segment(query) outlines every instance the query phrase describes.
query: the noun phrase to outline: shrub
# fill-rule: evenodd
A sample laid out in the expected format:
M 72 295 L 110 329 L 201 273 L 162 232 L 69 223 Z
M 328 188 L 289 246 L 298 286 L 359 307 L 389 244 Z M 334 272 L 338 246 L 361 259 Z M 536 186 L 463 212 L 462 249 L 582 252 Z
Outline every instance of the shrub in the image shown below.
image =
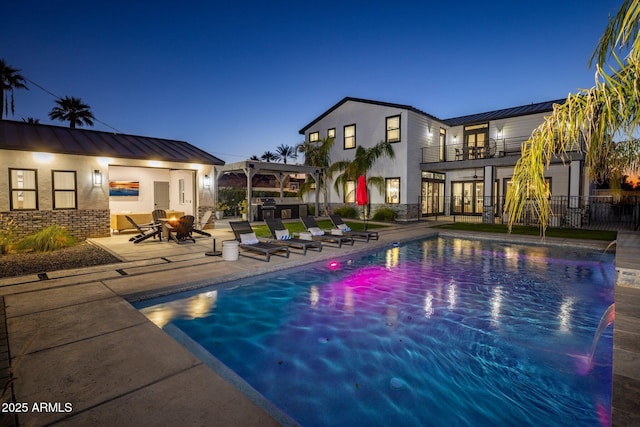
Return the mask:
M 397 216 L 396 212 L 391 209 L 392 208 L 384 207 L 380 207 L 375 213 L 372 218 L 372 220 L 377 221 L 395 221 L 395 220 Z
M 313 216 L 315 216 L 315 204 L 308 204 L 307 214 Z
M 0 214 L 0 255 L 8 253 L 11 246 L 14 234 L 17 228 L 15 221 L 11 218 L 5 217 Z
M 75 245 L 77 242 L 76 238 L 69 233 L 66 228 L 56 225 L 52 225 L 24 238 L 17 245 L 18 250 L 22 251 L 47 252 Z
M 338 215 L 343 218 L 349 218 L 351 219 L 358 218 L 359 214 L 358 210 L 354 207 L 352 206 L 344 205 L 333 210 L 334 214 Z

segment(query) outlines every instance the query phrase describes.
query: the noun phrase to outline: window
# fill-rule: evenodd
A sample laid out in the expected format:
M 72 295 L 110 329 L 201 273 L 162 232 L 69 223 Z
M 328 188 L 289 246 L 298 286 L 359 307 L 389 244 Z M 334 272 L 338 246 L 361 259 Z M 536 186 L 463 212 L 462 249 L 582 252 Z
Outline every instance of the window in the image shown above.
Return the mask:
M 452 183 L 452 210 L 454 214 L 466 214 L 477 215 L 482 214 L 483 205 L 484 183 L 481 181 L 467 181 L 465 182 L 456 182 Z
M 328 129 L 327 134 L 327 138 L 335 138 L 336 131 L 335 128 L 330 128 L 332 129 Z
M 484 122 L 484 124 L 465 126 L 464 131 L 465 138 L 463 147 L 464 153 L 463 152 L 464 159 L 472 159 L 489 157 L 489 153 L 485 151 L 488 147 L 486 146 L 488 141 L 488 124 Z
M 355 181 L 347 181 L 345 186 L 344 203 L 355 203 L 356 201 L 356 185 Z
M 385 199 L 386 203 L 391 204 L 400 204 L 400 178 L 386 178 L 385 181 Z
M 10 210 L 34 210 L 38 209 L 37 198 L 37 170 L 9 169 L 10 177 L 10 193 L 11 191 L 10 206 Z
M 344 126 L 344 149 L 351 149 L 356 147 L 356 125 L 354 124 L 350 124 L 352 125 L 348 125 Z
M 77 190 L 76 171 L 57 171 L 52 171 L 53 191 L 53 209 L 77 209 Z
M 445 161 L 446 159 L 446 129 L 442 128 L 440 128 L 439 145 L 439 160 L 441 161 Z
M 400 115 L 395 116 L 386 117 L 386 142 L 400 142 L 401 138 L 400 125 Z
M 309 134 L 309 141 L 313 143 L 319 141 L 319 132 L 313 132 Z

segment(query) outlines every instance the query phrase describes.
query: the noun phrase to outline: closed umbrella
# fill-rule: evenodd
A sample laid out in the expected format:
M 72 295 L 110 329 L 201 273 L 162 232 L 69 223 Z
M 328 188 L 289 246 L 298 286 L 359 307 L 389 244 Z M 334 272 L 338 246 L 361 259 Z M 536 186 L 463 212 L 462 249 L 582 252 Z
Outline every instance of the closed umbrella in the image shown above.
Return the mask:
M 359 206 L 363 206 L 364 228 L 366 231 L 367 227 L 367 221 L 366 206 L 368 203 L 368 195 L 366 183 L 366 179 L 364 175 L 360 175 L 357 182 L 356 189 L 356 202 Z

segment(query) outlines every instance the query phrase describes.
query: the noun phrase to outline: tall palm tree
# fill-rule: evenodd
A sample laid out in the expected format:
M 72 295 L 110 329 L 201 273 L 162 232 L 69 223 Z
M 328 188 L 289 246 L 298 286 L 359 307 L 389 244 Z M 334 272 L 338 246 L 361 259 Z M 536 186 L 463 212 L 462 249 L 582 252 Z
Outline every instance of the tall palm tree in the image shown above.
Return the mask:
M 28 118 L 22 118 L 22 121 L 28 123 L 33 124 L 37 124 L 41 121 L 39 119 L 31 117 L 26 117 Z
M 381 141 L 372 147 L 366 148 L 359 146 L 356 148 L 355 155 L 353 160 L 344 160 L 333 163 L 329 169 L 329 174 L 331 178 L 335 172 L 342 172 L 334 179 L 334 187 L 339 195 L 341 190 L 346 192 L 347 182 L 357 180 L 359 176 L 364 175 L 367 179 L 367 185 L 377 188 L 381 194 L 384 192 L 385 178 L 378 176 L 366 176 L 377 160 L 383 157 L 387 157 L 393 159 L 395 155 L 392 145 L 386 141 Z
M 64 97 L 55 101 L 57 106 L 52 109 L 49 114 L 49 119 L 56 119 L 62 121 L 69 121 L 70 128 L 75 128 L 82 125 L 93 126 L 94 115 L 90 110 L 89 105 L 82 103 L 81 98 L 69 97 Z
M 323 196 L 323 208 L 325 216 L 329 214 L 328 197 L 328 186 L 327 188 L 328 178 L 327 171 L 330 165 L 330 158 L 329 154 L 334 143 L 334 137 L 328 137 L 314 142 L 306 141 L 296 146 L 296 152 L 303 154 L 305 158 L 304 165 L 318 167 L 321 171 L 318 177 L 319 182 L 316 183 L 314 179 L 308 174 L 306 181 L 299 187 L 299 195 L 302 196 L 310 192 L 317 185 Z
M 276 155 L 273 153 L 269 151 L 265 151 L 261 156 L 261 160 L 268 162 L 270 162 L 276 160 Z
M 621 183 L 621 175 L 630 171 L 637 172 L 640 168 L 640 146 L 633 137 L 640 123 L 639 94 L 640 86 L 640 0 L 624 0 L 617 15 L 611 19 L 590 60 L 590 65 L 596 64 L 595 86 L 570 95 L 562 105 L 555 105 L 553 111 L 523 145 L 521 156 L 514 169 L 513 184 L 508 191 L 505 209 L 509 215 L 509 228 L 523 216 L 525 209 L 533 210 L 538 216 L 543 236 L 550 216 L 550 202 L 545 184 L 544 172 L 555 155 L 567 158 L 569 152 L 576 151 L 585 154 L 585 163 L 593 180 L 608 180 Z M 625 141 L 614 142 L 614 135 L 624 135 Z M 609 70 L 609 74 L 604 71 L 605 64 Z M 612 64 L 606 64 L 607 60 L 611 60 Z
M 276 161 L 282 160 L 284 164 L 287 164 L 287 158 L 295 159 L 297 156 L 295 147 L 287 145 L 281 144 L 276 149 Z
M 2 120 L 4 112 L 8 114 L 10 110 L 13 116 L 15 112 L 14 95 L 14 89 L 28 89 L 25 78 L 19 73 L 21 70 L 14 68 L 8 64 L 4 59 L 0 59 L 0 99 L 2 102 L 2 108 L 0 108 L 0 120 Z M 9 97 L 5 96 L 5 92 L 11 93 Z

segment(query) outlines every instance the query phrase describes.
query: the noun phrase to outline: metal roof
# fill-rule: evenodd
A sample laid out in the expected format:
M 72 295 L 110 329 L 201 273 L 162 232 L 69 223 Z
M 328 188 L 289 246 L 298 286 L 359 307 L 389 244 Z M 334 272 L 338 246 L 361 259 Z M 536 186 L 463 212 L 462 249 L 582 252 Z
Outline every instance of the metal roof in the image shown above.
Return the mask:
M 450 126 L 455 126 L 474 123 L 484 122 L 539 113 L 550 112 L 553 110 L 553 104 L 562 104 L 567 100 L 561 99 L 515 107 L 475 114 L 446 119 L 441 119 L 409 105 L 396 104 L 351 97 L 345 97 L 340 101 L 311 122 L 298 132 L 302 135 L 319 121 L 345 103 L 349 101 L 392 107 L 408 110 L 427 117 L 441 122 Z
M 0 149 L 32 151 L 91 156 L 181 162 L 220 165 L 224 165 L 224 161 L 186 142 L 181 141 L 106 132 L 83 129 L 29 123 L 14 121 L 0 120 Z
M 475 114 L 457 117 L 449 119 L 445 119 L 444 122 L 450 126 L 455 126 L 483 122 L 521 116 L 554 111 L 553 110 L 553 104 L 563 104 L 567 99 L 559 99 L 557 100 L 549 101 L 521 106 Z

